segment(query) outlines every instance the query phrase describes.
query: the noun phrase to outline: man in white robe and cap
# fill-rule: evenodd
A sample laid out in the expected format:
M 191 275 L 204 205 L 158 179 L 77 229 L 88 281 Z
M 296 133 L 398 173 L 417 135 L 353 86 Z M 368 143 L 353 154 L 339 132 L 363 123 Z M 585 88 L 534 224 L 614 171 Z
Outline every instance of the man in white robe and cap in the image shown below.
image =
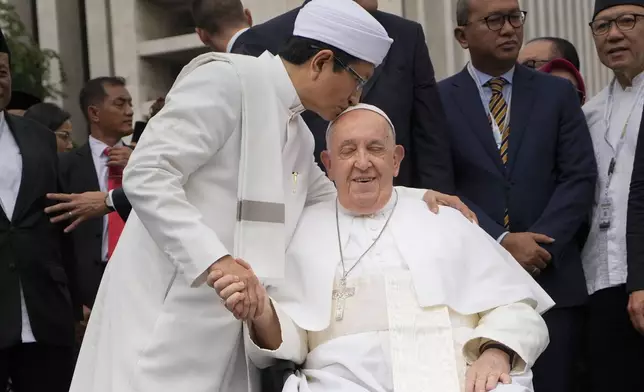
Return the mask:
M 587 304 L 587 363 L 590 392 L 611 390 L 618 391 L 644 391 L 641 372 L 644 367 L 644 336 L 636 328 L 641 328 L 637 320 L 644 316 L 644 286 L 627 263 L 627 209 L 636 148 L 644 106 L 644 0 L 596 0 L 593 17 L 590 26 L 599 60 L 614 72 L 614 77 L 606 87 L 583 107 L 593 142 L 598 168 L 598 175 L 590 231 L 582 253 L 582 259 L 589 297 Z M 607 375 L 619 373 L 617 379 Z
M 243 392 L 257 389 L 257 370 L 248 364 L 243 348 L 242 325 L 224 308 L 213 289 L 204 284 L 209 270 L 215 268 L 239 275 L 246 285 L 247 300 L 240 307 L 255 317 L 264 312 L 261 285 L 284 279 L 285 250 L 304 206 L 335 197 L 335 188 L 313 161 L 313 138 L 299 114 L 307 108 L 330 120 L 359 99 L 362 86 L 386 55 L 392 40 L 372 16 L 352 0 L 314 0 L 299 13 L 292 42 L 280 57 L 267 53 L 259 58 L 210 52 L 194 59 L 179 75 L 167 97 L 165 107 L 150 121 L 124 172 L 123 185 L 133 209 L 105 273 L 82 346 L 71 387 L 71 392 Z M 400 189 L 404 194 L 459 206 L 458 198 Z M 254 268 L 255 276 L 236 264 L 232 256 L 246 260 Z
M 261 368 L 269 366 L 277 359 L 293 361 L 303 367 L 285 381 L 284 392 L 417 392 L 532 391 L 530 368 L 549 343 L 547 326 L 540 315 L 554 305 L 553 301 L 507 251 L 481 229 L 450 208 L 443 208 L 438 215 L 430 213 L 421 201 L 402 197 L 392 185 L 404 154 L 403 146 L 395 146 L 395 131 L 386 114 L 374 106 L 359 104 L 348 109 L 330 125 L 327 137 L 329 150 L 322 153 L 322 160 L 338 190 L 336 198 L 305 208 L 287 252 L 286 280 L 268 289 L 267 311 L 257 318 L 247 318 L 246 345 L 249 357 Z M 244 318 L 234 307 L 245 299 L 244 284 L 235 276 L 214 270 L 208 277 L 230 310 L 239 318 Z

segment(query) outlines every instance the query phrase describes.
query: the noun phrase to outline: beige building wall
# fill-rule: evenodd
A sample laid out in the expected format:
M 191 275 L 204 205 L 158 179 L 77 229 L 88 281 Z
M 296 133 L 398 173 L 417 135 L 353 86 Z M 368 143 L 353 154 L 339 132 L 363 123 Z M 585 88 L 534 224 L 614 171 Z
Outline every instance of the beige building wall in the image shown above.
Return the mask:
M 63 8 L 73 8 L 72 3 L 77 7 L 81 0 L 36 0 L 38 7 L 37 19 L 42 45 L 64 52 L 65 68 L 76 69 L 84 62 L 82 53 L 86 53 L 86 75 L 79 73 L 83 78 L 117 74 L 126 78 L 135 102 L 137 119 L 144 118 L 151 102 L 168 91 L 180 70 L 191 58 L 205 51 L 194 33 L 189 12 L 190 0 L 84 0 L 86 35 L 86 48 L 77 48 L 79 41 L 72 34 L 79 32 L 79 23 L 72 20 L 77 13 L 62 12 Z M 594 0 L 522 0 L 522 8 L 528 12 L 528 20 L 525 29 L 525 41 L 540 36 L 558 36 L 571 40 L 579 50 L 582 63 L 582 73 L 586 79 L 591 95 L 596 93 L 610 80 L 610 72 L 598 62 L 588 26 Z M 467 53 L 460 48 L 453 38 L 456 0 L 380 0 L 380 9 L 418 21 L 424 28 L 437 79 L 441 79 L 459 71 L 467 62 Z M 255 23 L 261 23 L 301 4 L 303 0 L 241 0 L 253 13 Z M 68 97 L 76 97 L 81 84 L 79 79 L 67 84 Z M 73 99 L 63 101 L 67 109 L 71 108 Z M 67 48 L 66 39 L 74 44 Z M 9 0 L 21 3 L 29 0 Z

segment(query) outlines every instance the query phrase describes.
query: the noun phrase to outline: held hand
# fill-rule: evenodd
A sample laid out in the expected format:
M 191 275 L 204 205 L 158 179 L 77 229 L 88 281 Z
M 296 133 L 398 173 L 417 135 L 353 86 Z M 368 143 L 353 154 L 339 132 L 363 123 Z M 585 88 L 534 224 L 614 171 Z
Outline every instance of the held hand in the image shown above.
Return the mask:
M 431 190 L 429 190 L 424 194 L 423 199 L 427 204 L 431 211 L 436 214 L 439 212 L 439 205 L 448 206 L 456 209 L 469 220 L 474 223 L 478 224 L 478 220 L 475 214 L 456 196 L 448 195 Z
M 80 223 L 93 218 L 102 217 L 110 212 L 105 202 L 108 193 L 100 192 L 86 192 L 79 194 L 46 194 L 49 200 L 57 201 L 58 204 L 45 208 L 45 214 L 57 214 L 49 220 L 53 223 L 59 223 L 68 220 L 74 219 L 72 223 L 63 230 L 68 233 L 74 230 Z
M 467 369 L 466 376 L 466 385 L 465 392 L 486 392 L 495 389 L 499 383 L 508 384 L 512 383 L 509 374 L 511 369 L 508 354 L 496 348 L 490 348 L 482 353 L 478 359 Z
M 114 147 L 109 149 L 108 156 L 108 161 L 107 166 L 114 166 L 124 168 L 127 164 L 132 153 L 132 149 L 126 146 L 120 146 Z
M 549 252 L 543 248 L 538 244 L 552 244 L 555 240 L 542 234 L 527 232 L 522 233 L 510 233 L 505 236 L 501 244 L 528 272 L 534 276 L 538 276 L 542 270 L 546 268 L 552 257 Z
M 644 335 L 644 289 L 639 291 L 635 291 L 630 294 L 628 306 L 628 312 L 632 323 L 634 327 L 640 334 Z
M 261 316 L 265 308 L 265 290 L 257 278 L 249 265 L 240 259 L 234 259 L 230 256 L 224 256 L 212 265 L 209 269 L 209 274 L 207 280 L 208 285 L 215 288 L 215 282 L 227 275 L 239 278 L 239 282 L 243 282 L 243 287 L 241 291 L 244 297 L 236 296 L 237 300 L 231 300 L 234 302 L 233 313 L 240 319 L 253 319 Z

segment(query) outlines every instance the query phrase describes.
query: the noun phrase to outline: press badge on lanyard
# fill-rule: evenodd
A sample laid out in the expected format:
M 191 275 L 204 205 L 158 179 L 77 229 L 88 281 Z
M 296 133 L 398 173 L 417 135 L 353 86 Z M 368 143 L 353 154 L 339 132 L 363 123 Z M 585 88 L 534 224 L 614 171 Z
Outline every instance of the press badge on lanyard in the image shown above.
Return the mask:
M 630 118 L 639 101 L 644 85 L 639 88 L 633 104 L 628 114 L 618 142 L 614 150 L 614 154 L 609 164 L 606 183 L 605 190 L 599 204 L 600 211 L 599 220 L 599 229 L 606 232 L 611 226 L 613 208 L 611 200 L 609 196 L 609 187 L 615 170 L 618 157 L 624 144 Z M 613 79 L 610 86 L 608 98 L 606 104 L 604 121 L 606 125 L 605 141 L 608 139 L 610 128 L 610 122 L 614 100 L 614 87 L 617 79 Z

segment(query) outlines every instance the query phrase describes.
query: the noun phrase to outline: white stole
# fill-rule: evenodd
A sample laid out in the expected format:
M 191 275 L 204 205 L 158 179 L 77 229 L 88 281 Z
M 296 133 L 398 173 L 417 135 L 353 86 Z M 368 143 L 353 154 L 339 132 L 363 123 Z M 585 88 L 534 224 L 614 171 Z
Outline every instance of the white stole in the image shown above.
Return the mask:
M 197 57 L 183 69 L 182 73 L 190 72 L 199 66 L 214 61 L 225 61 L 233 66 L 240 78 L 242 96 L 241 144 L 238 189 L 237 221 L 234 240 L 234 256 L 249 262 L 260 279 L 282 279 L 284 274 L 285 252 L 285 208 L 283 179 L 281 133 L 287 125 L 279 116 L 283 109 L 277 97 L 274 84 L 265 62 L 253 57 L 240 55 L 209 52 Z

